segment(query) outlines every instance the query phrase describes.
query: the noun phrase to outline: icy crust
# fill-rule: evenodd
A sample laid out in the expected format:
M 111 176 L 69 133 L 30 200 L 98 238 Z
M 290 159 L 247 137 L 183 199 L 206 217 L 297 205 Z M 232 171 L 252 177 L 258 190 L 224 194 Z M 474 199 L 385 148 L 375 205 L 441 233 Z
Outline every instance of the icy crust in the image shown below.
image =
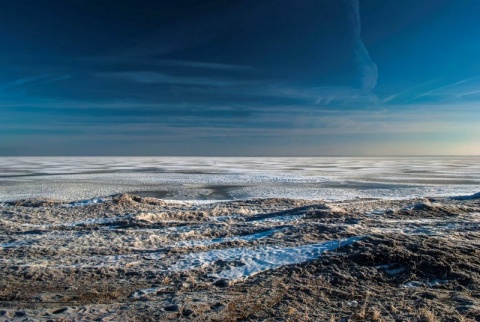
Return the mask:
M 352 237 L 347 239 L 330 241 L 322 243 L 292 247 L 270 246 L 263 246 L 260 248 L 235 248 L 216 250 L 205 252 L 188 254 L 184 256 L 174 265 L 170 267 L 170 270 L 189 270 L 197 268 L 203 268 L 219 261 L 234 263 L 235 265 L 210 276 L 217 278 L 236 281 L 244 279 L 264 271 L 277 268 L 282 266 L 306 262 L 320 257 L 324 252 L 337 250 L 337 249 L 351 244 L 363 238 L 364 237 Z

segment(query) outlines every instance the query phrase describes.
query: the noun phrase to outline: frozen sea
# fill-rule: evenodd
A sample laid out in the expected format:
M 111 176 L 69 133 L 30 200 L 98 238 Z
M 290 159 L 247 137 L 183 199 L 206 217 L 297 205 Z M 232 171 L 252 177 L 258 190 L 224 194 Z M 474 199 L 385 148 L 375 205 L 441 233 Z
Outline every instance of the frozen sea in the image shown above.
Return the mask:
M 190 200 L 203 201 L 277 197 L 332 200 L 344 200 L 358 198 L 378 198 L 399 199 L 429 196 L 449 196 L 470 195 L 480 191 L 480 157 L 417 157 L 365 158 L 329 157 L 295 158 L 258 158 L 164 157 L 2 157 L 0 161 L 0 202 L 36 197 L 45 197 L 71 201 L 76 201 L 102 197 L 124 192 L 172 200 Z

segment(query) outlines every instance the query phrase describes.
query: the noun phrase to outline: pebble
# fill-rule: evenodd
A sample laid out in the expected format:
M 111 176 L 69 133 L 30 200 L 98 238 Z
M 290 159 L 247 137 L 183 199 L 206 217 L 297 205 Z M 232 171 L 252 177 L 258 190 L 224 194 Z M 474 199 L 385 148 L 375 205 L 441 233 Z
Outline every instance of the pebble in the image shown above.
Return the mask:
M 173 312 L 179 311 L 179 305 L 175 304 L 170 304 L 172 305 L 168 305 L 164 307 L 165 312 L 166 311 Z
M 193 314 L 193 311 L 189 309 L 184 309 L 182 313 L 182 315 L 187 317 Z
M 214 285 L 218 287 L 227 287 L 232 285 L 232 282 L 224 279 L 220 279 L 216 281 L 215 281 Z

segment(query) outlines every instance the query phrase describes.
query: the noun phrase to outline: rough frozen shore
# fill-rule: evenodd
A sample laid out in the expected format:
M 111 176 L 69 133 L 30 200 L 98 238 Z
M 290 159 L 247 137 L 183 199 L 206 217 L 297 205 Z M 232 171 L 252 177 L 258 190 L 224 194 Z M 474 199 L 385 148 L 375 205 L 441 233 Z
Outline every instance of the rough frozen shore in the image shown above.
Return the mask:
M 0 206 L 0 320 L 89 321 L 157 321 L 162 320 L 225 321 L 248 320 L 336 321 L 357 320 L 388 321 L 398 320 L 429 321 L 479 321 L 480 315 L 480 195 L 392 200 L 365 198 L 337 201 L 274 198 L 202 203 L 164 200 L 127 194 L 120 194 L 77 203 L 43 198 L 3 202 Z

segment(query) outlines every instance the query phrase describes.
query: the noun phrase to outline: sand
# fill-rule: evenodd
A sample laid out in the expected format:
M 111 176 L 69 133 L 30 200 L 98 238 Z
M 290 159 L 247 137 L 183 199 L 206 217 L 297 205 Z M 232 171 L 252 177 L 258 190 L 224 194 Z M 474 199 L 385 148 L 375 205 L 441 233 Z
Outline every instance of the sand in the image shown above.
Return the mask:
M 480 196 L 421 198 L 398 200 L 367 198 L 337 201 L 272 198 L 201 202 L 175 201 L 125 194 L 118 194 L 81 202 L 72 202 L 44 198 L 0 203 L 0 320 L 83 321 L 151 321 L 168 320 L 223 321 L 259 320 L 266 321 L 404 321 L 480 321 Z

